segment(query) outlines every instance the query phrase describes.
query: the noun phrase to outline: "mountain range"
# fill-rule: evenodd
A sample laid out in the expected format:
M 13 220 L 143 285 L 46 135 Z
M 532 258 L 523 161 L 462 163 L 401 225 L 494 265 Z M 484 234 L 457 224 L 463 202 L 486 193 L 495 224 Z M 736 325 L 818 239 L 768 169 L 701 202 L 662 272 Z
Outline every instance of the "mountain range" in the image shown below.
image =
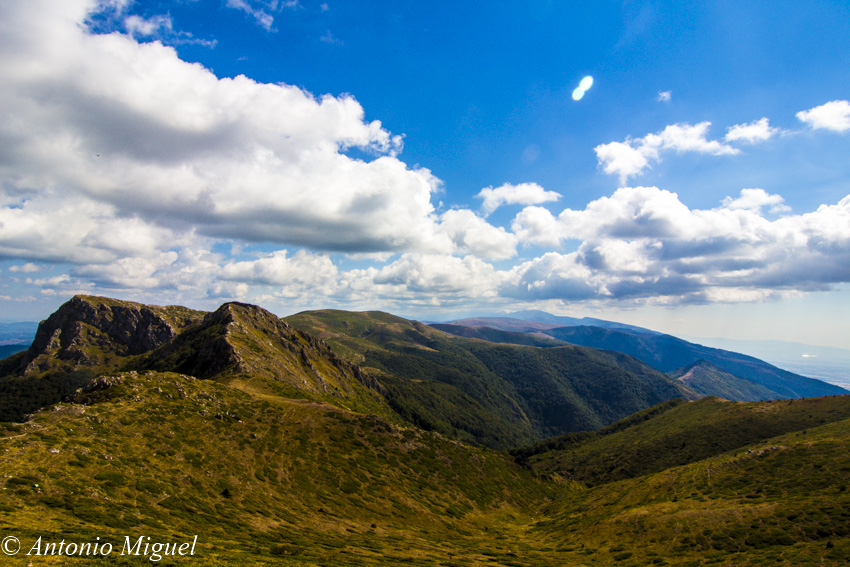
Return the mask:
M 731 351 L 703 346 L 672 336 L 632 326 L 627 327 L 606 321 L 604 327 L 581 324 L 560 324 L 583 321 L 551 316 L 542 317 L 550 322 L 526 321 L 512 318 L 482 318 L 461 320 L 435 326 L 445 331 L 465 336 L 475 329 L 483 339 L 485 334 L 500 330 L 562 341 L 556 344 L 574 344 L 628 354 L 663 372 L 675 373 L 697 362 L 704 361 L 737 378 L 751 382 L 750 394 L 742 395 L 741 390 L 724 391 L 715 387 L 711 394 L 735 400 L 789 398 L 844 394 L 848 391 L 838 386 L 783 370 L 756 358 Z M 539 312 L 531 312 L 539 317 Z
M 0 493 L 0 528 L 29 546 L 40 537 L 73 541 L 122 541 L 125 536 L 198 540 L 197 556 L 172 559 L 180 565 L 648 565 L 757 564 L 842 565 L 850 558 L 850 477 L 850 396 L 802 397 L 814 380 L 779 373 L 777 381 L 796 395 L 779 397 L 777 390 L 730 371 L 704 357 L 667 373 L 629 354 L 566 343 L 564 326 L 526 329 L 452 325 L 450 331 L 378 312 L 310 311 L 282 319 L 257 306 L 230 302 L 211 312 L 76 295 L 40 325 L 30 348 L 0 362 L 0 438 L 5 487 Z M 643 348 L 664 335 L 627 328 L 600 328 L 607 333 L 640 334 Z M 726 397 L 766 401 L 726 401 L 711 394 L 718 390 Z M 32 557 L 10 557 L 11 564 L 27 565 Z M 92 564 L 115 564 L 111 558 L 92 558 Z

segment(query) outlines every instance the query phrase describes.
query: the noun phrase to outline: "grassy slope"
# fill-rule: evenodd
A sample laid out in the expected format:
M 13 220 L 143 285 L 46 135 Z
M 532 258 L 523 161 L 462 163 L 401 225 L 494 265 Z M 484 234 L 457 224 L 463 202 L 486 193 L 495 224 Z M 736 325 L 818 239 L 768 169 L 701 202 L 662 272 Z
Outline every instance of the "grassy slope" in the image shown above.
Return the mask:
M 398 412 L 414 423 L 471 441 L 497 448 L 508 448 L 567 431 L 594 429 L 666 399 L 691 394 L 668 377 L 627 356 L 574 346 L 546 348 L 499 344 L 451 336 L 421 324 L 382 313 L 354 313 L 329 310 L 303 313 L 286 318 L 288 322 L 328 341 L 340 352 L 379 373 L 389 391 L 388 398 Z
M 377 413 L 388 416 L 393 413 L 380 395 L 365 385 L 370 382 L 356 367 L 338 357 L 321 341 L 294 329 L 269 312 L 255 306 L 229 302 L 167 344 L 128 364 L 127 368 L 142 370 L 175 371 L 202 378 L 211 378 L 255 394 L 275 397 L 304 399 L 325 402 L 364 413 Z
M 687 385 L 691 389 L 703 396 L 716 396 L 731 400 L 748 401 L 782 399 L 780 395 L 757 383 L 733 375 L 704 360 L 695 363 L 683 368 L 667 373 L 672 377 Z
M 511 385 L 488 370 L 482 362 L 443 333 L 422 324 L 379 312 L 360 313 L 328 310 L 302 313 L 285 318 L 293 327 L 304 330 L 329 342 L 336 352 L 377 376 L 386 388 L 386 398 L 397 412 L 413 424 L 467 441 L 497 448 L 505 448 L 529 443 L 537 437 L 532 424 L 516 400 L 516 394 Z
M 93 390 L 73 403 L 40 413 L 28 424 L 0 426 L 0 465 L 6 476 L 0 496 L 0 531 L 13 533 L 29 546 L 39 535 L 54 541 L 110 541 L 119 546 L 125 534 L 179 542 L 199 534 L 197 556 L 173 561 L 174 565 L 500 565 L 504 566 L 783 565 L 844 565 L 850 557 L 850 453 L 850 421 L 843 420 L 774 438 L 681 467 L 587 489 L 576 483 L 538 480 L 499 453 L 466 446 L 434 434 L 313 402 L 260 399 L 216 382 L 196 380 L 175 373 L 120 374 L 110 387 Z M 135 565 L 141 560 L 84 560 L 87 565 Z M 67 558 L 38 558 L 33 564 L 64 564 Z M 4 564 L 27 566 L 32 558 L 20 556 Z
M 818 426 L 850 417 L 850 396 L 762 402 L 729 402 L 714 398 L 706 398 L 693 402 L 661 406 L 664 411 L 644 413 L 650 418 L 645 420 L 631 419 L 632 424 L 617 424 L 577 440 L 572 446 L 546 451 L 544 445 L 539 455 L 530 450 L 523 454 L 524 460 L 540 473 L 559 473 L 588 484 L 598 484 L 652 473 L 704 459 L 785 433 Z
M 43 536 L 88 541 L 97 536 L 119 542 L 125 533 L 184 539 L 200 533 L 199 564 L 208 564 L 216 557 L 229 562 L 293 559 L 285 564 L 409 564 L 433 565 L 452 557 L 457 565 L 475 565 L 484 554 L 499 560 L 526 546 L 530 558 L 543 558 L 540 541 L 525 541 L 530 516 L 545 499 L 549 489 L 503 455 L 466 446 L 431 433 L 397 426 L 378 417 L 347 412 L 329 405 L 302 401 L 262 400 L 216 382 L 192 379 L 177 373 L 118 374 L 112 386 L 89 393 L 78 400 L 87 404 L 61 404 L 56 411 L 44 411 L 28 424 L 8 426 L 0 432 L 3 451 L 0 455 L 6 490 L 0 491 L 0 529 L 27 541 Z
M 545 511 L 539 530 L 558 538 L 557 548 L 571 553 L 610 553 L 616 565 L 647 565 L 788 566 L 847 565 L 850 559 L 850 454 L 846 449 L 850 441 L 850 420 L 845 419 L 815 428 L 794 432 L 678 468 L 586 489 L 565 484 L 563 496 Z

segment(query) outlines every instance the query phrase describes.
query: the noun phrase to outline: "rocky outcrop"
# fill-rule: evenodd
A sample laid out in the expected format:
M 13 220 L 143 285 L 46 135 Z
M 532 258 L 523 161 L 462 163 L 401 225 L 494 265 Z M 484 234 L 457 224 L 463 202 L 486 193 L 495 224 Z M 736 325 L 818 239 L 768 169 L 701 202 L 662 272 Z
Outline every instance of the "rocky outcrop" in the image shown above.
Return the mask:
M 99 366 L 108 363 L 113 357 L 123 357 L 141 354 L 156 349 L 174 338 L 187 325 L 200 318 L 201 313 L 182 308 L 164 308 L 123 301 L 78 295 L 64 304 L 46 320 L 41 322 L 33 342 L 21 362 L 21 371 L 25 374 L 43 372 L 57 367 L 68 368 Z
M 0 390 L 13 393 L 0 400 L 0 416 L 15 419 L 40 407 L 67 398 L 80 388 L 84 388 L 99 377 L 127 371 L 150 370 L 178 373 L 204 379 L 216 379 L 252 391 L 280 397 L 305 397 L 339 404 L 344 407 L 367 407 L 371 410 L 384 402 L 374 392 L 384 392 L 379 382 L 332 352 L 325 342 L 294 328 L 273 314 L 257 306 L 240 303 L 226 303 L 213 312 L 201 312 L 178 306 L 159 306 L 81 295 L 73 297 L 41 324 L 30 348 L 0 369 Z M 21 388 L 15 380 L 27 380 L 27 386 Z
M 254 305 L 230 301 L 205 316 L 203 322 L 143 358 L 138 367 L 142 369 L 174 371 L 202 378 L 242 375 L 261 376 L 276 382 L 282 382 L 297 389 L 344 398 L 352 394 L 357 384 L 376 391 L 383 390 L 378 381 L 362 372 L 360 368 L 337 356 L 324 341 L 294 328 L 271 312 Z

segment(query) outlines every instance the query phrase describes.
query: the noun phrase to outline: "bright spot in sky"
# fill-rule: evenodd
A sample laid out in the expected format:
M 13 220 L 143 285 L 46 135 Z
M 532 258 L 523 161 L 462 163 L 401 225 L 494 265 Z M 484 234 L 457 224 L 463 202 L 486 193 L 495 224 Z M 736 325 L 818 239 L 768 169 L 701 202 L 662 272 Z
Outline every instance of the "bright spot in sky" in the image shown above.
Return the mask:
M 593 84 L 593 76 L 585 76 L 580 82 L 579 86 L 573 91 L 572 96 L 573 100 L 577 101 L 582 99 L 586 91 L 590 89 Z

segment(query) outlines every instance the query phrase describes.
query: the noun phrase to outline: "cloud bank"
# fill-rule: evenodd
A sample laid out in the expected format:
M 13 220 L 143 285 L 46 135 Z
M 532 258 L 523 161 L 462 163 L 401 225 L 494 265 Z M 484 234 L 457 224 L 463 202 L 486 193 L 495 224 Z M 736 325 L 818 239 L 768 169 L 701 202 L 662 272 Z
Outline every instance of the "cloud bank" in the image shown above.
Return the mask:
M 505 184 L 480 190 L 480 211 L 459 207 L 443 210 L 431 201 L 445 189 L 429 169 L 404 164 L 402 139 L 371 119 L 353 96 L 317 96 L 293 85 L 260 83 L 247 77 L 219 78 L 203 66 L 182 61 L 175 50 L 153 37 L 183 38 L 166 15 L 135 19 L 121 11 L 127 4 L 89 0 L 30 0 L 0 3 L 0 255 L 5 283 L 34 294 L 131 293 L 166 301 L 244 299 L 270 305 L 322 305 L 408 309 L 550 301 L 690 303 L 717 301 L 753 301 L 850 282 L 850 197 L 808 213 L 792 215 L 781 196 L 751 187 L 707 210 L 691 209 L 674 193 L 655 187 L 624 187 L 581 208 L 553 212 L 561 195 L 534 183 Z M 624 182 L 667 156 L 688 152 L 724 156 L 742 152 L 732 143 L 759 143 L 779 133 L 765 118 L 729 128 L 723 140 L 709 138 L 710 122 L 672 124 L 653 134 L 595 147 L 600 166 Z M 850 102 L 837 100 L 797 114 L 811 128 L 846 132 Z M 274 21 L 263 17 L 291 6 L 286 2 L 229 2 L 271 30 Z M 509 228 L 490 223 L 489 215 L 504 205 L 522 205 Z M 102 29 L 109 21 L 125 33 Z

